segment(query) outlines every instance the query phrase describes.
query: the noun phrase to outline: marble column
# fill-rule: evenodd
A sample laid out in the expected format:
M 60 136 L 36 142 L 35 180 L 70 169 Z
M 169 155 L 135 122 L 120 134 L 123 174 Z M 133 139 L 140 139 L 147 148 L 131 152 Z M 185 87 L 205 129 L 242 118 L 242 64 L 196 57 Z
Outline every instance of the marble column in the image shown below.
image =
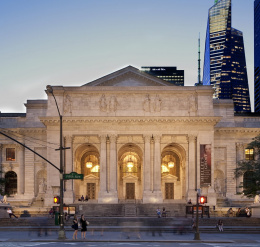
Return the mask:
M 17 146 L 18 156 L 19 169 L 18 180 L 18 196 L 20 196 L 24 194 L 25 179 L 25 175 L 24 158 L 24 154 L 25 148 L 22 146 Z
M 237 167 L 237 162 L 238 162 L 245 159 L 245 147 L 243 143 L 236 143 L 236 169 Z M 236 178 L 236 193 L 238 193 L 242 192 L 243 189 L 239 187 L 243 181 L 243 176 L 239 176 L 241 177 Z
M 154 201 L 150 199 L 153 199 L 152 184 L 153 177 L 152 164 L 153 164 L 152 161 L 151 154 L 152 156 L 151 149 L 152 148 L 151 141 L 151 136 L 149 135 L 145 135 L 144 138 L 144 158 L 143 177 L 144 181 L 143 182 L 144 186 L 143 197 L 143 203 L 149 203 Z
M 153 178 L 153 187 L 154 201 L 158 203 L 161 203 L 163 200 L 161 188 L 161 155 L 160 144 L 161 136 L 157 135 L 155 136 L 154 137 L 154 164 L 153 171 L 154 169 Z
M 199 164 L 197 164 L 197 172 L 196 169 L 196 165 L 195 161 L 196 153 L 195 155 L 196 150 L 196 146 L 197 138 L 195 135 L 189 135 L 188 137 L 187 135 L 188 147 L 188 161 L 187 178 L 186 183 L 187 181 L 188 194 L 188 198 L 196 202 L 196 198 L 197 192 L 195 191 L 196 181 L 195 179 L 196 175 L 196 171 L 197 173 L 197 188 L 199 188 Z
M 100 189 L 98 197 L 98 202 L 102 203 L 102 202 L 106 201 L 107 193 L 108 195 L 107 180 L 107 136 L 105 135 L 101 135 L 100 138 Z
M 144 167 L 143 172 L 144 176 L 144 191 L 151 191 L 151 155 L 150 151 L 151 145 L 151 136 L 147 135 L 145 136 L 144 137 Z
M 115 135 L 111 135 L 109 136 L 110 144 L 110 151 L 109 170 L 109 195 L 107 199 L 106 200 L 107 203 L 116 203 L 118 202 L 117 183 L 117 144 L 116 146 L 117 136 Z
M 64 173 L 68 174 L 72 172 L 73 170 L 73 137 L 69 135 L 65 136 L 65 147 L 70 147 L 70 149 L 66 149 L 64 150 L 65 154 L 65 156 L 64 163 L 65 161 L 64 168 Z M 75 198 L 75 197 L 73 189 L 73 180 L 71 179 L 69 180 L 64 180 L 65 182 L 64 201 L 64 203 L 69 204 L 73 203 Z

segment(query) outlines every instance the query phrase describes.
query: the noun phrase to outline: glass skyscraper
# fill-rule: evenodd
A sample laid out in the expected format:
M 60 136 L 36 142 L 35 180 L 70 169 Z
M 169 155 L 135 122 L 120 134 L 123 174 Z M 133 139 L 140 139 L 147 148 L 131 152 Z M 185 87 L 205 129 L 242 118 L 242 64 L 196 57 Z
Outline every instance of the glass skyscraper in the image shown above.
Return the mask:
M 142 66 L 140 70 L 149 74 L 157 77 L 164 80 L 169 82 L 177 86 L 184 86 L 184 70 L 177 70 L 177 68 L 176 67 L 166 66 L 152 66 L 154 67 L 146 66 Z
M 255 0 L 254 3 L 254 65 L 255 69 L 254 78 L 254 87 L 255 105 L 255 112 L 260 112 L 260 0 Z
M 213 85 L 215 91 L 213 97 L 217 99 L 233 99 L 234 103 L 234 112 L 251 112 L 247 73 L 243 37 L 242 32 L 231 27 L 231 0 L 215 0 L 214 6 L 209 9 L 205 49 L 204 65 L 203 78 L 203 85 Z

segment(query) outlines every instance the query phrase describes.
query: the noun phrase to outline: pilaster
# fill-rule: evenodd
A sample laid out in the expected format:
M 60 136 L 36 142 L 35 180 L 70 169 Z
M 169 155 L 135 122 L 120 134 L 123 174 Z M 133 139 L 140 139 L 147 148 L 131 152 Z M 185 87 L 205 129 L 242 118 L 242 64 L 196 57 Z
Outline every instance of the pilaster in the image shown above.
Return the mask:
M 73 170 L 73 147 L 72 143 L 73 141 L 73 137 L 69 135 L 65 136 L 65 147 L 70 147 L 70 149 L 66 149 L 64 150 L 65 154 L 65 161 L 64 159 L 65 164 L 64 165 L 65 169 L 64 173 L 68 174 L 72 172 Z M 73 180 L 71 179 L 67 180 L 63 180 L 65 181 L 64 201 L 65 204 L 70 204 L 74 202 L 75 196 L 73 190 Z
M 106 135 L 100 135 L 100 189 L 98 197 L 98 202 L 101 203 L 106 202 L 107 198 L 108 197 L 109 197 L 108 193 L 107 182 L 108 178 L 107 180 L 107 139 L 108 139 Z
M 192 201 L 196 201 L 197 192 L 195 191 L 196 182 L 197 181 L 197 188 L 198 188 L 198 184 L 199 176 L 198 169 L 199 165 L 197 163 L 197 171 L 196 168 L 195 158 L 196 156 L 196 150 L 197 136 L 195 135 L 189 135 L 187 136 L 188 146 L 188 161 L 187 178 L 186 182 L 187 180 L 188 195 L 188 199 L 191 199 Z M 197 173 L 197 179 L 196 181 L 196 175 Z

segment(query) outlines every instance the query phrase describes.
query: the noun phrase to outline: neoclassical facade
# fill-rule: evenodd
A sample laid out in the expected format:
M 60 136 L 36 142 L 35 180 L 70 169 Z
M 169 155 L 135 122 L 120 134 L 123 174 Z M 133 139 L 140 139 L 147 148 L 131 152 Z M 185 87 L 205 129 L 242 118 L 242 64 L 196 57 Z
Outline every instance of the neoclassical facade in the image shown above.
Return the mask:
M 217 205 L 217 199 L 244 200 L 243 196 L 238 194 L 243 177 L 235 180 L 234 173 L 238 161 L 249 157 L 251 151 L 246 149 L 248 143 L 260 133 L 260 118 L 253 115 L 235 116 L 232 100 L 212 100 L 213 90 L 211 86 L 188 87 L 178 87 L 140 71 L 130 66 L 79 87 L 52 86 L 59 109 L 63 117 L 63 147 L 70 148 L 63 151 L 64 173 L 68 174 L 72 172 L 83 174 L 83 180 L 64 180 L 64 200 L 66 204 L 76 203 L 82 195 L 89 197 L 89 202 L 107 204 L 113 204 L 134 200 L 140 203 L 158 203 L 196 201 L 196 188 L 200 188 L 202 195 L 208 195 L 208 205 Z M 1 153 L 0 157 L 1 169 L 7 181 L 5 191 L 9 196 L 9 200 L 34 202 L 43 199 L 45 207 L 53 204 L 53 196 L 59 195 L 60 179 L 58 170 L 31 151 L 6 137 L 1 135 L 0 140 Z M 59 167 L 60 163 L 59 148 L 60 120 L 53 96 L 46 89 L 47 100 L 28 100 L 26 104 L 26 114 L 0 114 L 0 122 L 1 130 L 27 146 Z

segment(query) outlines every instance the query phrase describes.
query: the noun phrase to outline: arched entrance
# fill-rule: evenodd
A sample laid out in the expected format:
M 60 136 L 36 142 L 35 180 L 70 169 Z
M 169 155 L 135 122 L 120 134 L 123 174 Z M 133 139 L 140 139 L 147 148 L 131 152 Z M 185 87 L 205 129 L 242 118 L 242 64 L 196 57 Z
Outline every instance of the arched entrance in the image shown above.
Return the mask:
M 82 174 L 83 174 L 84 178 L 83 181 L 79 180 L 75 182 L 75 189 L 76 199 L 82 198 L 80 197 L 83 195 L 85 199 L 87 195 L 90 201 L 91 200 L 96 200 L 98 199 L 98 195 L 100 183 L 100 157 L 98 149 L 93 145 L 91 144 L 84 144 L 76 151 L 76 155 L 77 159 L 76 164 L 76 172 Z
M 118 161 L 118 196 L 119 200 L 131 200 L 135 199 L 137 200 L 142 199 L 142 150 L 136 145 L 131 143 L 125 145 L 119 150 Z
M 174 200 L 183 199 L 185 195 L 185 171 L 184 173 L 185 167 L 185 153 L 184 149 L 180 146 L 176 144 L 170 144 L 163 149 L 161 156 L 161 176 L 162 182 L 161 187 L 163 195 L 163 200 Z
M 14 171 L 10 171 L 5 174 L 5 194 L 9 196 L 11 195 L 15 195 L 17 192 L 17 175 Z

